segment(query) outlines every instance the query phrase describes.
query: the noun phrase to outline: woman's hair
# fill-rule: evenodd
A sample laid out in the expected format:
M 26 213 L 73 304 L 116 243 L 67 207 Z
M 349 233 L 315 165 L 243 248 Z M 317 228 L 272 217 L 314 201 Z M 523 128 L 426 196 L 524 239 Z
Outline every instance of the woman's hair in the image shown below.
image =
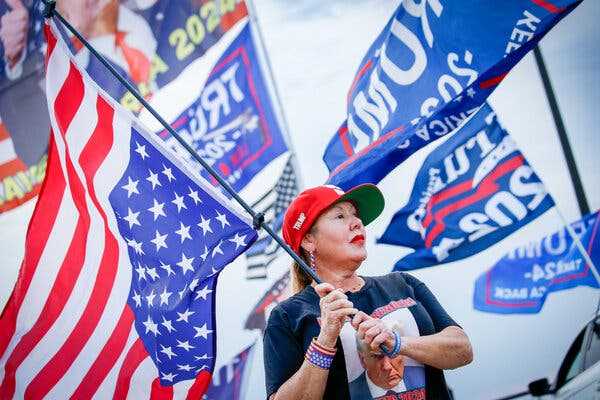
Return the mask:
M 292 295 L 296 294 L 303 290 L 306 286 L 310 285 L 312 281 L 312 277 L 306 273 L 298 263 L 294 261 L 291 267 L 291 283 Z M 300 257 L 304 260 L 307 265 L 310 265 L 308 258 L 305 254 L 302 248 Z
M 291 267 L 291 295 L 298 293 L 304 289 L 304 288 L 312 283 L 312 277 L 302 269 L 302 268 L 298 263 L 294 261 Z M 299 252 L 299 256 L 304 260 L 306 264 L 310 266 L 309 256 L 305 250 L 300 246 Z M 315 225 L 313 224 L 307 233 L 314 233 L 316 229 Z

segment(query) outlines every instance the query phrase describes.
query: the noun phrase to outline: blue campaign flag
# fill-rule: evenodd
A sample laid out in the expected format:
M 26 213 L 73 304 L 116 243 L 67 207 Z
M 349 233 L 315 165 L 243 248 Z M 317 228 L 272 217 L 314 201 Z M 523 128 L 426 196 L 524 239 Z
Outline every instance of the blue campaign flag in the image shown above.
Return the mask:
M 250 25 L 246 24 L 237 37 L 222 55 L 211 72 L 205 86 L 197 100 L 179 115 L 172 124 L 173 128 L 188 142 L 207 163 L 215 167 L 235 190 L 240 190 L 273 159 L 287 151 L 282 132 L 275 115 L 253 42 Z M 185 159 L 191 162 L 191 157 L 166 130 L 158 134 Z M 203 170 L 204 177 L 212 178 Z
M 565 226 L 561 230 L 513 250 L 501 259 L 489 270 L 480 276 L 475 283 L 474 298 L 474 308 L 481 311 L 504 314 L 521 313 L 538 313 L 543 306 L 546 298 L 549 293 L 581 286 L 598 288 L 599 284 L 591 270 L 592 266 L 587 263 L 566 228 Z M 596 211 L 571 224 L 595 266 L 600 265 L 600 237 L 598 230 L 600 223 L 600 213 Z
M 377 242 L 409 247 L 416 250 L 395 263 L 395 270 L 411 270 L 462 259 L 485 249 L 531 221 L 554 205 L 544 186 L 508 134 L 500 125 L 491 107 L 487 103 L 451 137 L 427 157 L 417 175 L 409 202 L 394 215 L 391 222 Z
M 242 399 L 247 380 L 247 366 L 252 358 L 255 343 L 246 348 L 227 364 L 220 368 L 219 372 L 214 375 L 211 383 L 205 396 L 203 399 L 208 400 L 238 400 Z
M 549 30 L 579 4 L 580 0 L 521 0 L 509 1 L 453 0 L 441 2 L 437 0 L 424 0 L 416 4 L 411 0 L 402 2 L 379 36 L 375 40 L 362 61 L 348 94 L 346 119 L 330 141 L 323 158 L 330 172 L 329 183 L 346 188 L 365 182 L 376 183 L 413 153 L 432 141 L 452 131 L 481 105 L 509 71 Z

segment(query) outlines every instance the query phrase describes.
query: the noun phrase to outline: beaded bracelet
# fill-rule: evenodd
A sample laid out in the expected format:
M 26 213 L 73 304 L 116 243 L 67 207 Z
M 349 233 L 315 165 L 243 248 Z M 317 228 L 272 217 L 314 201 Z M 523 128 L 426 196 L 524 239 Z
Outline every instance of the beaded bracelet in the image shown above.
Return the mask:
M 381 345 L 381 347 L 383 354 L 390 358 L 394 358 L 398 356 L 400 352 L 401 344 L 401 338 L 397 331 L 393 331 L 395 341 L 394 342 L 394 346 L 392 350 L 391 351 L 387 349 L 385 345 Z
M 310 345 L 305 354 L 305 358 L 308 362 L 317 367 L 325 370 L 329 369 L 332 363 L 334 357 L 336 353 L 337 349 L 328 349 L 321 345 L 317 341 L 314 337 Z

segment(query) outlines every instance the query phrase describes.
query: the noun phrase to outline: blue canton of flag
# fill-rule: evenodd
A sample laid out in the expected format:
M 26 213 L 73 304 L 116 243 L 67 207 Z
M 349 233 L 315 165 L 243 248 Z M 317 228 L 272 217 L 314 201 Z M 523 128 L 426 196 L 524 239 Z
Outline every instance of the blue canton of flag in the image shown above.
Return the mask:
M 177 162 L 169 159 L 139 133 L 132 129 L 130 159 L 127 169 L 110 196 L 110 202 L 117 216 L 120 233 L 127 243 L 130 260 L 134 269 L 128 303 L 135 315 L 135 327 L 147 350 L 159 371 L 161 383 L 166 386 L 182 380 L 192 379 L 203 370 L 212 371 L 215 357 L 215 291 L 218 273 L 250 245 L 258 236 L 250 226 L 227 207 L 227 200 L 208 193 L 182 171 Z
M 593 266 L 588 264 L 565 227 L 559 231 L 514 249 L 501 259 L 489 270 L 480 276 L 475 284 L 474 297 L 474 308 L 481 311 L 504 314 L 521 313 L 539 313 L 549 293 L 581 286 L 598 288 L 599 284 L 592 271 Z M 600 215 L 598 211 L 570 224 L 578 236 L 590 258 L 597 268 L 600 263 L 600 237 L 598 230 L 600 226 Z
M 485 105 L 450 138 L 427 157 L 417 175 L 411 196 L 407 204 L 394 215 L 391 222 L 378 242 L 409 247 L 416 251 L 400 259 L 395 266 L 395 270 L 410 270 L 462 259 L 485 249 L 536 218 L 555 204 L 544 186 L 508 134 L 500 125 L 491 107 Z
M 417 150 L 452 131 L 482 104 L 510 70 L 549 30 L 581 2 L 573 0 L 518 0 L 514 1 L 448 0 L 423 0 L 417 3 L 413 1 L 403 1 L 363 58 L 347 97 L 347 117 L 329 143 L 323 158 L 330 171 L 329 183 L 346 188 L 365 182 L 376 183 Z

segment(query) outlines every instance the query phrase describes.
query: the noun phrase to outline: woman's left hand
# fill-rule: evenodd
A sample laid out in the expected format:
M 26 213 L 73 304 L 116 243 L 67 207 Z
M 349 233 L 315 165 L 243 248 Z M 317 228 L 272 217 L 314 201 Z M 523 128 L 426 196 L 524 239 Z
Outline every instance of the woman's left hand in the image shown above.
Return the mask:
M 391 329 L 386 326 L 384 322 L 380 319 L 372 317 L 361 311 L 359 311 L 352 319 L 351 324 L 358 333 L 359 338 L 370 347 L 372 351 L 379 352 L 382 344 L 388 349 L 392 349 L 395 344 L 395 337 Z

